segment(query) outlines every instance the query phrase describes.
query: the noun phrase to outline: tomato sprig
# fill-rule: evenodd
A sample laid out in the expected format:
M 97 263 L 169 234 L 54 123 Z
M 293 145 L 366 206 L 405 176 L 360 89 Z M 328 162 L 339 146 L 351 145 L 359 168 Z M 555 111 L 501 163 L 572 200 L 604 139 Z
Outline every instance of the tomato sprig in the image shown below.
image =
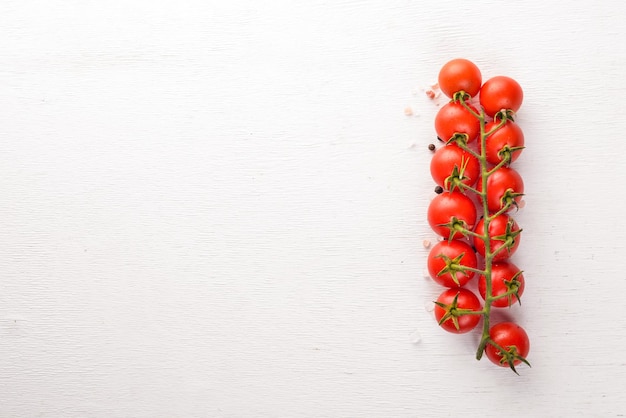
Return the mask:
M 519 245 L 522 230 L 508 212 L 518 208 L 524 192 L 522 177 L 510 166 L 519 156 L 524 148 L 523 132 L 513 120 L 522 103 L 523 93 L 518 83 L 509 77 L 499 76 L 488 80 L 481 85 L 482 77 L 477 67 L 468 60 L 456 59 L 444 65 L 439 75 L 439 82 L 443 92 L 450 98 L 450 102 L 440 109 L 435 120 L 436 136 L 445 144 L 435 154 L 431 167 L 433 178 L 444 189 L 431 203 L 428 210 L 428 219 L 432 229 L 449 242 L 448 246 L 436 245 L 429 255 L 429 272 L 436 282 L 450 288 L 435 301 L 435 314 L 440 326 L 451 332 L 469 332 L 482 318 L 482 333 L 476 354 L 479 361 L 485 352 L 488 358 L 496 364 L 509 367 L 517 374 L 515 366 L 521 363 L 531 366 L 526 359 L 529 349 L 528 336 L 522 328 L 512 323 L 491 324 L 491 308 L 504 308 L 520 302 L 525 283 L 522 271 L 508 261 Z M 481 307 L 477 306 L 472 291 L 462 287 L 475 275 L 479 277 L 479 290 L 485 304 Z M 467 194 L 476 195 L 479 210 L 473 212 L 467 204 Z M 476 173 L 467 169 L 473 160 L 478 161 L 479 177 L 475 181 Z M 479 268 L 470 262 L 477 257 L 475 251 L 482 256 L 483 266 Z M 462 246 L 472 242 L 471 254 Z M 453 251 L 451 243 L 459 242 Z

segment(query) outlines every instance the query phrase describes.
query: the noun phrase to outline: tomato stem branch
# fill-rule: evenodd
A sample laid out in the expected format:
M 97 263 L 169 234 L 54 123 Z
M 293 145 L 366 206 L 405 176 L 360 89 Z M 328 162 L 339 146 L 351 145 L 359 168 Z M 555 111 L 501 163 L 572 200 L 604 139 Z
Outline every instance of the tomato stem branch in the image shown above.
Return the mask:
M 480 275 L 484 275 L 485 273 L 485 271 L 480 269 L 478 269 L 466 266 L 462 266 L 464 267 L 462 268 L 468 272 L 473 272 Z
M 466 143 L 462 141 L 456 141 L 457 146 L 458 146 L 465 151 L 474 157 L 478 159 L 480 159 L 480 154 L 479 154 L 472 149 L 473 148 L 468 147 Z
M 481 192 L 474 188 L 463 183 L 462 183 L 459 187 L 465 190 L 471 191 L 472 192 L 478 195 L 481 195 Z
M 504 166 L 508 165 L 510 162 L 510 155 L 509 158 L 504 158 L 495 166 L 488 172 L 488 175 L 490 175 L 494 173 L 496 171 Z
M 459 92 L 458 99 L 460 104 L 474 116 L 475 118 L 479 119 L 484 116 L 483 112 L 477 113 L 476 110 L 469 105 L 466 100 L 466 96 L 468 98 L 470 97 L 464 93 L 466 92 Z

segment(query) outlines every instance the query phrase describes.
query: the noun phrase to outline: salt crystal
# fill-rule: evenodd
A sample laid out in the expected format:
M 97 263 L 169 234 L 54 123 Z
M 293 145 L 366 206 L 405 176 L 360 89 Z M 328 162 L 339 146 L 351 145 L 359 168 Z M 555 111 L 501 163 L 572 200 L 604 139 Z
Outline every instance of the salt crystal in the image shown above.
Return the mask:
M 410 334 L 411 343 L 416 344 L 420 343 L 422 338 L 420 333 L 416 330 Z

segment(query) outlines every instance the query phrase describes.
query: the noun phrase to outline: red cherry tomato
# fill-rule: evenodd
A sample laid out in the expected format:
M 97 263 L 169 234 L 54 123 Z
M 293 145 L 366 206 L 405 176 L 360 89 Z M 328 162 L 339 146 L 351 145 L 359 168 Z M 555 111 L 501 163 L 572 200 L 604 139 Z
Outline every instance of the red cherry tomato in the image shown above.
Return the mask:
M 429 206 L 427 216 L 429 224 L 435 233 L 446 238 L 450 238 L 451 231 L 448 224 L 454 220 L 469 230 L 472 230 L 476 221 L 476 208 L 473 201 L 461 192 L 455 191 L 451 192 L 444 192 L 434 197 Z M 459 231 L 454 231 L 452 235 L 452 239 L 460 239 L 464 235 Z
M 491 253 L 496 253 L 492 261 L 501 261 L 507 259 L 515 253 L 520 243 L 521 234 L 519 226 L 513 218 L 505 214 L 501 214 L 489 222 L 489 226 L 488 235 L 490 238 L 489 242 Z M 485 242 L 478 237 L 474 236 L 473 243 L 477 253 L 484 257 L 485 255 Z M 476 225 L 474 232 L 480 235 L 484 235 L 484 219 L 480 219 Z M 499 250 L 506 242 L 507 237 L 511 239 L 513 243 L 510 247 Z
M 449 332 L 460 334 L 468 332 L 475 328 L 480 321 L 481 315 L 475 314 L 463 314 L 463 310 L 480 311 L 482 307 L 478 297 L 472 292 L 464 288 L 453 288 L 445 291 L 437 298 L 434 311 L 435 317 L 443 329 Z
M 524 277 L 519 268 L 510 262 L 502 261 L 504 262 L 495 262 L 492 264 L 491 279 L 491 296 L 495 297 L 503 295 L 514 288 L 517 288 L 517 294 L 520 298 L 523 293 L 525 285 Z M 493 300 L 492 307 L 508 307 L 518 302 L 518 298 L 514 293 L 506 297 Z M 484 300 L 486 300 L 486 280 L 485 276 L 481 275 L 478 280 L 478 287 L 479 293 Z
M 451 241 L 442 241 L 436 244 L 431 250 L 429 254 L 427 263 L 429 273 L 434 281 L 443 286 L 451 288 L 464 286 L 475 274 L 473 271 L 462 272 L 463 267 L 477 268 L 477 259 L 474 251 L 469 244 L 459 240 L 453 240 Z
M 446 190 L 450 190 L 450 185 L 447 179 L 452 175 L 456 167 L 456 172 L 462 183 L 468 186 L 473 186 L 480 176 L 480 164 L 477 158 L 465 151 L 455 144 L 449 144 L 438 149 L 432 157 L 430 167 L 431 174 L 436 183 L 441 186 Z
M 480 103 L 486 114 L 493 117 L 498 112 L 503 109 L 510 110 L 517 112 L 521 106 L 523 99 L 523 92 L 521 87 L 516 81 L 509 77 L 503 76 L 496 76 L 486 81 L 480 89 Z
M 466 59 L 458 58 L 460 59 L 454 59 L 446 63 L 441 69 L 438 77 L 439 87 L 446 96 L 452 98 L 455 92 L 464 91 L 472 97 L 478 94 L 481 86 L 482 78 L 479 68 L 472 62 Z
M 500 346 L 507 352 L 513 354 L 511 359 L 514 366 L 519 364 L 523 361 L 518 357 L 526 358 L 530 350 L 530 343 L 528 335 L 523 328 L 516 324 L 511 322 L 503 322 L 492 326 L 489 332 L 491 340 Z M 486 356 L 495 364 L 504 367 L 511 367 L 506 355 L 493 345 L 487 344 L 485 351 Z
M 502 161 L 503 157 L 500 153 L 503 149 L 508 148 L 510 149 L 524 146 L 524 135 L 520 127 L 514 121 L 508 121 L 502 126 L 486 138 L 486 157 L 488 162 L 495 165 Z M 522 151 L 522 148 L 510 151 L 510 157 L 509 164 L 513 162 L 518 158 Z M 490 122 L 486 124 L 485 131 L 488 132 L 498 125 L 498 122 Z
M 439 138 L 445 142 L 451 139 L 455 133 L 468 134 L 467 142 L 470 143 L 476 139 L 480 132 L 480 121 L 472 115 L 463 105 L 458 102 L 450 102 L 443 106 L 438 112 L 435 118 L 435 130 Z M 471 108 L 475 110 L 472 106 Z
M 512 199 L 517 204 L 521 200 L 524 189 L 524 184 L 520 175 L 513 169 L 509 167 L 501 167 L 488 177 L 487 184 L 487 205 L 490 213 L 495 213 L 506 206 L 506 198 L 508 194 Z M 482 182 L 477 182 L 477 189 L 482 192 Z M 514 208 L 515 204 L 511 204 L 507 212 Z

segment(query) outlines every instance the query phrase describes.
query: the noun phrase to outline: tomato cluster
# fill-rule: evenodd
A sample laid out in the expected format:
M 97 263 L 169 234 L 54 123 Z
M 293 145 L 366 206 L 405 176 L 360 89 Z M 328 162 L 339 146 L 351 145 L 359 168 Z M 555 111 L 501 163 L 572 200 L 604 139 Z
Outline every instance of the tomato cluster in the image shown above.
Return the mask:
M 477 355 L 479 360 L 484 352 L 493 363 L 513 369 L 522 362 L 528 364 L 529 338 L 521 327 L 511 322 L 490 324 L 491 308 L 507 308 L 520 301 L 525 285 L 523 273 L 511 260 L 520 243 L 521 229 L 513 217 L 514 211 L 518 209 L 524 192 L 524 184 L 521 176 L 511 165 L 520 155 L 524 147 L 524 134 L 513 118 L 522 105 L 523 93 L 519 84 L 511 78 L 503 76 L 493 77 L 483 83 L 481 72 L 475 64 L 465 59 L 455 59 L 445 64 L 439 74 L 439 89 L 451 99 L 437 113 L 434 124 L 437 137 L 443 143 L 438 147 L 429 146 L 434 152 L 430 166 L 431 175 L 437 186 L 437 194 L 430 203 L 427 216 L 429 224 L 440 239 L 431 249 L 427 261 L 429 274 L 437 284 L 447 288 L 435 301 L 434 315 L 442 329 L 454 333 L 465 333 L 474 330 L 482 320 L 483 332 Z

